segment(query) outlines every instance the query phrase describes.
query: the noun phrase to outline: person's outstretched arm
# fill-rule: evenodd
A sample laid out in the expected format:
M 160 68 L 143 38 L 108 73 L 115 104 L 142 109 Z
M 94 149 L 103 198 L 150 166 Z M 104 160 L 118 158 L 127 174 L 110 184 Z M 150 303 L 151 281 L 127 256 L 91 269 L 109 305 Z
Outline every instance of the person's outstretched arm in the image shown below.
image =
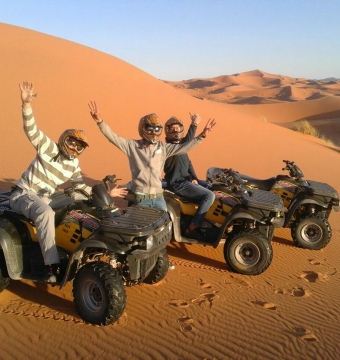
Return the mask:
M 91 101 L 88 105 L 90 109 L 90 113 L 91 117 L 95 120 L 99 128 L 105 137 L 113 144 L 127 155 L 128 155 L 129 149 L 129 140 L 123 138 L 118 135 L 112 131 L 112 130 L 103 120 L 98 110 L 98 109 L 97 105 L 95 101 Z
M 216 123 L 215 119 L 209 119 L 205 127 L 201 133 L 196 137 L 193 140 L 178 144 L 174 144 L 166 143 L 166 147 L 167 157 L 168 157 L 185 153 L 192 149 L 201 143 L 202 139 L 206 138 L 207 136 L 212 130 Z
M 22 101 L 22 107 L 23 127 L 26 135 L 31 143 L 37 151 L 42 151 L 45 153 L 50 153 L 50 155 L 57 154 L 59 150 L 56 144 L 38 128 L 33 114 L 33 110 L 31 106 L 32 100 L 37 97 L 38 94 L 34 93 L 34 88 L 33 83 L 26 81 L 19 84 L 21 101 Z
M 196 133 L 197 127 L 201 120 L 201 117 L 197 114 L 193 114 L 189 112 L 191 123 L 188 129 L 188 131 L 185 137 L 184 136 L 181 142 L 192 141 L 190 140 L 194 139 Z

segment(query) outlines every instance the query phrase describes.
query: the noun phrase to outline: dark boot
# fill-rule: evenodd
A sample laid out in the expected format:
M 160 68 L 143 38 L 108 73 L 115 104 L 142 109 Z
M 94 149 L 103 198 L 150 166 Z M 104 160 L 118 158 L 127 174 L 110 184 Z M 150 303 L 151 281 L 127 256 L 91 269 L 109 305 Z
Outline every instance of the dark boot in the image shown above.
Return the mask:
M 205 232 L 202 232 L 200 227 L 197 227 L 192 230 L 188 229 L 187 229 L 184 236 L 188 238 L 193 239 L 200 241 L 207 241 L 206 237 Z

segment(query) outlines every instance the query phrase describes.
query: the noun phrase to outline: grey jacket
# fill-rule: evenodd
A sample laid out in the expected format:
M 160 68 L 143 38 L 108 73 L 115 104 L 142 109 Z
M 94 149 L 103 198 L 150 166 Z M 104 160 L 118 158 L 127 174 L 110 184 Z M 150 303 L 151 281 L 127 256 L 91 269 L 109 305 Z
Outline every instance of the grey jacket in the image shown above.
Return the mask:
M 148 143 L 142 139 L 138 140 L 125 139 L 115 134 L 105 122 L 102 122 L 98 124 L 101 131 L 108 140 L 124 153 L 128 156 L 132 179 L 132 191 L 149 194 L 159 194 L 163 192 L 161 180 L 165 162 L 168 157 L 185 153 L 197 146 L 202 140 L 202 136 L 200 135 L 188 142 L 180 144 L 172 144 L 159 141 L 154 145 Z

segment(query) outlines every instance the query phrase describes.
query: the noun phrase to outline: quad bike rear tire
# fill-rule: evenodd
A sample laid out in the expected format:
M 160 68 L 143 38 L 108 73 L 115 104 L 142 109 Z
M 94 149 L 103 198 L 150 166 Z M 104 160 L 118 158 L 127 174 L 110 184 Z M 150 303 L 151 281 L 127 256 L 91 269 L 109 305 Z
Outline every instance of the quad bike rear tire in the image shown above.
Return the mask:
M 126 296 L 122 278 L 118 271 L 108 264 L 103 262 L 92 262 L 82 267 L 76 274 L 73 285 L 73 293 L 76 310 L 83 320 L 90 323 L 103 326 L 111 324 L 117 321 L 124 312 L 126 304 Z
M 308 215 L 301 218 L 296 222 L 293 225 L 291 229 L 291 235 L 294 242 L 298 247 L 308 249 L 314 250 L 318 250 L 323 248 L 329 243 L 331 239 L 332 233 L 331 227 L 327 219 L 320 215 L 312 214 L 313 215 Z
M 6 266 L 6 262 L 2 250 L 0 250 L 0 293 L 6 289 L 10 282 L 10 278 L 8 276 Z
M 2 270 L 0 268 L 0 293 L 6 289 L 10 282 L 10 278 L 6 277 L 5 278 L 2 274 Z
M 246 275 L 257 275 L 263 273 L 270 265 L 272 261 L 273 255 L 272 245 L 262 233 L 257 230 L 249 229 L 244 229 L 240 231 L 230 233 L 224 245 L 223 251 L 225 260 L 230 269 L 238 273 Z
M 157 260 L 155 266 L 144 280 L 143 282 L 146 283 L 151 284 L 155 284 L 163 280 L 167 273 L 169 268 L 169 263 L 167 251 L 168 250 L 164 249 L 159 252 Z

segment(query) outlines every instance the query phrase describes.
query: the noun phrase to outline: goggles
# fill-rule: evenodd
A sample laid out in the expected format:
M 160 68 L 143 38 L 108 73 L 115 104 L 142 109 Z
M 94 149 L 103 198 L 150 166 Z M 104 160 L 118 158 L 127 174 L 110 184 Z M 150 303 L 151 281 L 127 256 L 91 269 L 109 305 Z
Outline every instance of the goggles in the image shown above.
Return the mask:
M 82 153 L 84 151 L 85 147 L 84 145 L 74 139 L 68 137 L 65 139 L 65 143 L 68 148 L 72 150 L 75 150 L 77 153 L 78 154 Z
M 174 125 L 172 125 L 168 126 L 167 130 L 168 131 L 166 132 L 170 134 L 179 133 L 183 131 L 183 126 L 178 124 Z
M 159 133 L 161 131 L 162 127 L 160 126 L 154 126 L 147 124 L 145 126 L 144 124 L 144 129 L 145 131 L 150 132 Z

